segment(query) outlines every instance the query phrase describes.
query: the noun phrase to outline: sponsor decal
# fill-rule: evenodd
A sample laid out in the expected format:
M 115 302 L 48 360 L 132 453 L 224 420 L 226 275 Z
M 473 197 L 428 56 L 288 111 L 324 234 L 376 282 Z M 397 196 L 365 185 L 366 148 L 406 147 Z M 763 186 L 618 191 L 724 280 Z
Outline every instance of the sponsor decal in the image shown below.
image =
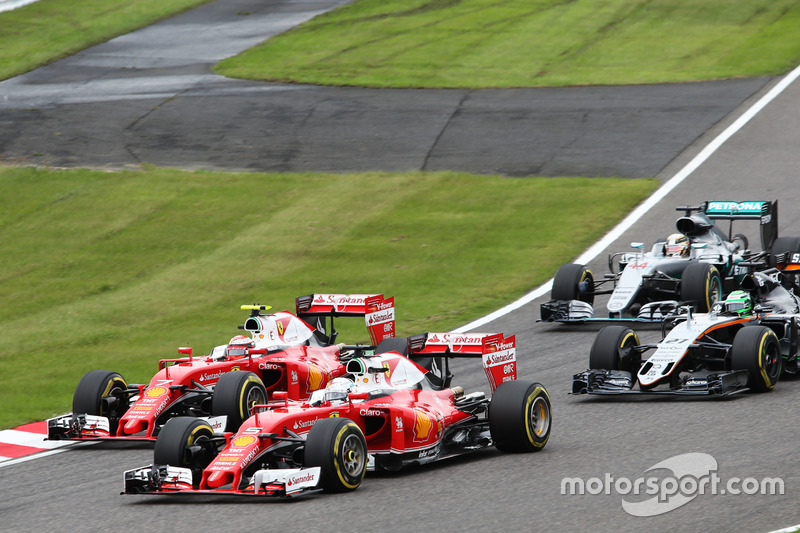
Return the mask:
M 222 374 L 226 373 L 226 371 L 220 371 L 220 372 L 209 374 L 203 373 L 200 377 L 200 381 L 204 381 L 217 380 L 221 377 Z
M 450 333 L 437 333 L 430 336 L 427 341 L 428 344 L 462 344 L 481 345 L 484 337 L 483 335 L 474 335 Z
M 308 386 L 309 390 L 318 390 L 321 386 L 323 378 L 323 373 L 321 369 L 314 365 L 308 364 Z
M 258 368 L 261 370 L 280 370 L 283 366 L 278 364 L 272 363 L 265 363 L 261 362 L 263 363 L 259 363 Z
M 294 430 L 303 429 L 307 428 L 311 426 L 318 420 L 320 419 L 316 418 L 315 418 L 311 420 L 299 421 L 300 420 L 294 422 L 293 428 Z
M 219 456 L 216 460 L 215 462 L 219 463 L 232 462 L 237 462 L 239 459 L 239 457 L 233 456 Z
M 291 373 L 291 377 L 292 383 L 297 383 L 298 381 L 298 374 L 296 370 L 292 370 Z
M 761 213 L 762 209 L 762 202 L 758 201 L 740 202 L 713 201 L 708 203 L 706 213 L 721 213 L 721 212 L 734 214 L 739 213 Z
M 245 447 L 255 442 L 256 442 L 257 438 L 253 436 L 247 435 L 245 436 L 241 436 L 234 439 L 231 442 L 232 445 L 238 447 Z
M 340 413 L 338 411 L 334 411 L 329 414 L 329 418 L 335 418 L 340 417 Z
M 396 415 L 395 419 L 395 423 L 396 431 L 399 432 L 403 430 L 403 421 L 401 417 Z
M 240 465 L 241 468 L 244 468 L 258 453 L 260 449 L 260 445 L 256 445 L 251 451 L 242 461 Z
M 383 416 L 383 412 L 381 410 L 375 409 L 361 409 L 358 413 L 362 416 Z
M 155 398 L 163 395 L 168 393 L 168 389 L 164 387 L 154 387 L 145 391 L 145 397 Z
M 441 433 L 442 429 L 442 423 L 438 418 L 434 418 L 430 415 L 415 408 L 416 418 L 414 425 L 414 440 L 420 441 L 421 440 L 426 440 L 431 436 L 431 432 L 435 422 L 436 426 L 437 435 Z
M 153 407 L 154 406 L 135 406 L 133 410 L 136 411 L 145 411 L 149 412 Z
M 515 353 L 508 353 L 497 354 L 499 353 L 487 354 L 486 364 L 489 366 L 499 365 L 507 362 L 515 360 Z

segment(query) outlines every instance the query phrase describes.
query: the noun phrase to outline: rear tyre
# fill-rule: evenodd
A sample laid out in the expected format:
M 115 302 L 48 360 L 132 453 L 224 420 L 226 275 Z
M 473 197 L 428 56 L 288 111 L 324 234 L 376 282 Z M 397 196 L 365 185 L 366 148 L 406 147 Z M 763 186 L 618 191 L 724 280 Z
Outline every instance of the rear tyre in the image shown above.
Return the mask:
M 168 420 L 161 430 L 157 438 L 154 450 L 154 464 L 188 468 L 192 469 L 193 484 L 196 488 L 199 484 L 203 469 L 210 464 L 214 454 L 208 441 L 213 435 L 213 429 L 206 421 L 192 417 L 178 417 Z
M 244 371 L 234 371 L 222 375 L 215 385 L 212 398 L 211 411 L 212 416 L 227 416 L 226 430 L 236 432 L 244 421 L 252 415 L 252 409 L 254 405 L 267 403 L 267 393 L 262 381 L 255 373 Z
M 325 492 L 342 492 L 353 491 L 359 487 L 365 475 L 367 466 L 367 448 L 365 438 L 362 431 L 352 420 L 345 418 L 326 418 L 318 421 L 312 426 L 307 438 L 304 451 L 304 466 L 309 467 L 321 467 L 321 484 Z
M 766 392 L 773 389 L 779 380 L 782 367 L 782 360 L 779 339 L 772 329 L 764 326 L 741 327 L 734 338 L 731 350 L 731 366 L 733 370 L 747 370 L 749 375 L 748 384 L 751 390 L 755 392 Z
M 124 378 L 118 373 L 105 370 L 94 370 L 85 374 L 77 385 L 73 398 L 73 414 L 87 414 L 108 417 L 110 425 L 110 433 L 115 434 L 119 418 L 124 415 L 129 407 L 129 398 L 124 392 L 128 387 Z
M 542 450 L 549 439 L 551 427 L 551 403 L 547 391 L 540 383 L 525 381 L 511 381 L 502 383 L 497 387 L 490 402 L 488 415 L 491 435 L 495 447 L 504 452 L 533 452 Z
M 579 264 L 563 264 L 557 271 L 554 277 L 551 295 L 551 300 L 579 300 L 592 305 L 594 301 L 594 279 L 592 273 L 586 266 Z
M 704 313 L 709 312 L 715 302 L 719 301 L 722 297 L 722 279 L 716 267 L 708 263 L 691 263 L 686 268 L 681 276 L 680 291 L 680 297 L 682 301 L 692 304 L 696 312 Z
M 630 328 L 623 326 L 613 325 L 602 328 L 594 339 L 590 352 L 589 361 L 589 368 L 603 370 L 625 370 L 635 376 L 641 363 L 641 353 L 635 347 L 641 345 L 637 334 Z

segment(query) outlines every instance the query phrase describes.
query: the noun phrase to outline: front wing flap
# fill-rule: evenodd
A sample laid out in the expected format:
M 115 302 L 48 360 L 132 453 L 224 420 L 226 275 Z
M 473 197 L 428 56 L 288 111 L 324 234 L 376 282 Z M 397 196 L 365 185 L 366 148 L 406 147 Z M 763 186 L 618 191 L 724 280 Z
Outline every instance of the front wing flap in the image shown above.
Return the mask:
M 711 373 L 703 375 L 691 375 L 676 388 L 647 390 L 633 389 L 635 382 L 630 372 L 614 370 L 588 370 L 574 375 L 571 394 L 575 395 L 584 394 L 609 395 L 629 394 L 646 395 L 708 396 L 726 396 L 748 391 L 748 372 L 744 370 L 738 370 L 727 372 Z
M 578 300 L 552 300 L 541 304 L 540 309 L 541 319 L 538 321 L 549 322 L 576 323 L 585 322 L 633 322 L 656 323 L 661 322 L 665 319 L 679 316 L 681 305 L 677 300 L 667 300 L 648 303 L 642 306 L 635 317 L 611 317 L 607 318 L 595 317 L 592 305 Z
M 318 487 L 321 475 L 321 467 L 276 469 L 263 469 L 255 472 L 251 483 L 244 489 L 196 489 L 193 485 L 193 475 L 191 469 L 166 465 L 149 465 L 124 472 L 124 486 L 122 494 L 231 494 L 243 496 L 267 496 L 292 497 L 322 491 Z
M 110 423 L 107 417 L 94 415 L 70 413 L 53 418 L 47 420 L 47 440 L 89 440 L 110 438 Z

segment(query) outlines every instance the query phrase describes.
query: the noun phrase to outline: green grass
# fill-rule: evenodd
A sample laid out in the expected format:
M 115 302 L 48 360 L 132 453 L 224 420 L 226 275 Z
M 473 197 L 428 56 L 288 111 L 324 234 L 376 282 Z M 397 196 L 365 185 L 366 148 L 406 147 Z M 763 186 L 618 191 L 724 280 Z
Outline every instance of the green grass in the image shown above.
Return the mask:
M 4 79 L 23 73 L 91 46 L 148 25 L 167 17 L 206 3 L 211 0 L 40 0 L 21 8 L 0 13 L 0 79 Z
M 223 63 L 214 69 L 222 75 L 260 80 L 383 87 L 516 87 L 673 82 L 779 74 L 800 63 L 800 4 L 797 0 L 739 0 L 731 3 L 714 0 L 610 0 L 603 2 L 590 0 L 360 0 L 317 18 Z M 0 15 L 0 79 L 11 77 L 209 0 L 81 0 L 44 0 Z
M 800 3 L 796 0 L 740 0 L 732 3 L 715 0 L 609 0 L 602 2 L 591 0 L 361 0 L 310 21 L 218 65 L 214 71 L 227 76 L 273 81 L 352 86 L 468 88 L 660 83 L 780 74 L 800 63 Z
M 360 293 L 379 292 L 395 297 L 399 335 L 455 328 L 506 304 L 548 279 L 560 264 L 577 255 L 658 186 L 656 180 L 527 178 L 515 179 L 457 173 L 365 174 L 342 175 L 185 172 L 155 168 L 118 172 L 0 168 L 0 189 L 15 193 L 0 196 L 0 400 L 0 427 L 7 427 L 69 411 L 76 381 L 89 369 L 117 370 L 132 382 L 146 382 L 155 371 L 158 359 L 177 355 L 177 346 L 190 345 L 199 355 L 230 339 L 245 316 L 239 304 L 258 302 L 294 312 L 294 296 L 318 292 Z M 343 332 L 342 341 L 368 340 L 362 322 Z

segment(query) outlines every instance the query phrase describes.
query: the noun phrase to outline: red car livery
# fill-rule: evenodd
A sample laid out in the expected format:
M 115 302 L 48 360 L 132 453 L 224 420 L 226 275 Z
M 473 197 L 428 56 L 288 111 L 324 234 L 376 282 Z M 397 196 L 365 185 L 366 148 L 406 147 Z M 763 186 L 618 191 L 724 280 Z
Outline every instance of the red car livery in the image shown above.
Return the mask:
M 355 356 L 347 362 L 347 374 L 336 379 L 304 401 L 292 401 L 282 392 L 268 405 L 258 406 L 237 432 L 217 432 L 205 421 L 184 417 L 171 420 L 159 435 L 154 451 L 154 464 L 124 472 L 124 493 L 170 494 L 222 493 L 257 496 L 292 496 L 320 490 L 342 492 L 356 489 L 369 469 L 397 470 L 407 465 L 427 463 L 490 446 L 509 452 L 541 451 L 549 438 L 551 423 L 549 395 L 540 383 L 516 380 L 515 338 L 497 334 L 430 333 L 403 339 L 389 339 L 378 345 L 374 356 Z M 461 387 L 450 387 L 449 360 L 460 357 L 481 357 L 493 394 L 489 399 L 483 391 L 466 394 Z M 431 360 L 430 369 L 415 363 L 413 359 Z
M 296 316 L 286 311 L 262 315 L 270 307 L 259 305 L 241 306 L 252 313 L 240 328 L 249 334 L 235 336 L 228 344 L 215 347 L 208 356 L 191 357 L 192 348 L 179 348 L 182 358 L 161 360 L 156 374 L 147 385 L 129 385 L 119 373 L 102 370 L 89 371 L 79 382 L 73 398 L 73 412 L 48 420 L 48 439 L 154 439 L 168 419 L 178 416 L 204 417 L 217 430 L 234 430 L 249 416 L 252 405 L 265 403 L 279 391 L 294 400 L 307 399 L 312 392 L 324 387 L 333 379 L 345 373 L 345 361 L 340 360 L 343 354 L 363 353 L 384 339 L 394 337 L 394 299 L 376 295 L 315 294 L 296 298 Z M 364 317 L 373 345 L 336 344 L 337 333 L 334 324 L 335 317 Z

